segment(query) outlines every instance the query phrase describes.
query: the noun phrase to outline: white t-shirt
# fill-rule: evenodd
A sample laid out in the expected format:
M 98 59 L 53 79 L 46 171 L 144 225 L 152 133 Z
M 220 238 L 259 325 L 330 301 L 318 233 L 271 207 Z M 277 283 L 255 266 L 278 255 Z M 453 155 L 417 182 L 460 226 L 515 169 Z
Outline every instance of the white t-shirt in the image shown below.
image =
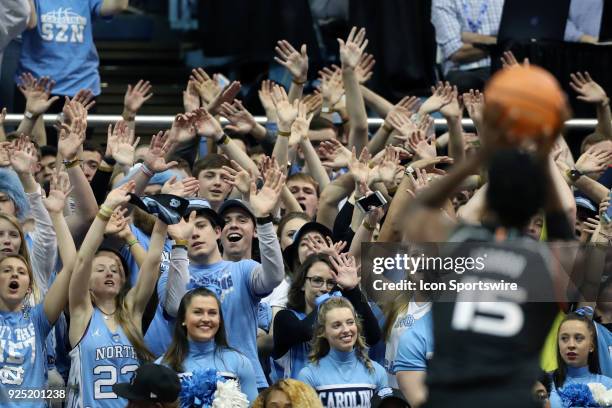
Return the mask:
M 290 287 L 290 279 L 287 275 L 277 287 L 273 290 L 271 294 L 261 300 L 262 303 L 268 303 L 272 307 L 276 307 L 285 308 L 288 300 L 288 294 Z

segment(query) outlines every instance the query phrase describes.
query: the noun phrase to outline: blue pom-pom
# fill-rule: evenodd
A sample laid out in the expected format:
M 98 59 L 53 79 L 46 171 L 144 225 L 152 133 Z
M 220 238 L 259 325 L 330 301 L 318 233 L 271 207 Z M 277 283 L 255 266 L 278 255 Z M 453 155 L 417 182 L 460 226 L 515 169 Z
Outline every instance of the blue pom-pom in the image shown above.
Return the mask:
M 580 407 L 601 407 L 594 399 L 589 387 L 585 384 L 572 383 L 565 386 L 560 390 L 557 391 L 565 408 Z
M 182 407 L 208 408 L 212 407 L 214 396 L 217 386 L 217 381 L 226 381 L 223 377 L 217 375 L 217 370 L 210 368 L 203 370 L 196 370 L 189 376 L 182 377 L 181 382 L 180 403 Z

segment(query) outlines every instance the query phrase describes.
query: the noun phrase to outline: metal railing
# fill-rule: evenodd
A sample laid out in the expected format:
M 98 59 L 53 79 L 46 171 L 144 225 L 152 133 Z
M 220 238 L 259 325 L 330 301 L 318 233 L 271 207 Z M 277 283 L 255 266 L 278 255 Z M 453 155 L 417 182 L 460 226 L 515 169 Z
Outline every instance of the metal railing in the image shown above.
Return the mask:
M 136 124 L 141 126 L 156 127 L 169 127 L 174 120 L 174 116 L 166 115 L 140 115 L 136 117 Z M 99 115 L 96 114 L 87 116 L 88 126 L 106 126 L 112 124 L 123 118 L 119 115 Z M 566 128 L 573 130 L 591 130 L 595 128 L 597 124 L 596 119 L 573 119 L 566 122 Z M 23 119 L 23 115 L 19 114 L 8 114 L 4 123 L 11 125 L 16 125 Z M 370 127 L 380 126 L 384 120 L 380 118 L 369 118 L 368 123 Z M 57 117 L 57 114 L 45 114 L 44 118 L 45 124 L 53 124 Z M 446 119 L 435 119 L 435 124 L 437 128 L 441 128 L 446 127 Z M 462 119 L 463 126 L 467 128 L 474 128 L 471 119 Z M 263 124 L 267 121 L 266 117 L 260 116 L 255 117 L 257 122 Z M 223 118 L 222 123 L 227 121 Z

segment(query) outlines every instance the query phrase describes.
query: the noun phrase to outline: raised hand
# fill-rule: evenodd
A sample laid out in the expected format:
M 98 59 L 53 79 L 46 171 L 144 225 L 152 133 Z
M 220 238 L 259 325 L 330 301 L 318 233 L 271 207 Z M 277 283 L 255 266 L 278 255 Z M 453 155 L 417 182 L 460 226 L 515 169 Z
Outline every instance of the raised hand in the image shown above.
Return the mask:
M 305 243 L 307 247 L 316 253 L 319 253 L 330 256 L 338 256 L 346 246 L 348 244 L 344 241 L 341 241 L 334 243 L 331 238 L 328 237 L 324 240 L 318 239 L 308 236 L 306 239 Z
M 130 116 L 134 116 L 140 109 L 144 103 L 150 99 L 154 95 L 150 92 L 152 87 L 149 81 L 145 81 L 141 79 L 132 88 L 132 85 L 128 84 L 127 90 L 124 96 L 124 111 L 130 115 Z
M 12 146 L 8 146 L 9 150 L 9 160 L 11 165 L 16 173 L 25 174 L 32 174 L 37 161 L 37 156 L 36 149 L 27 136 L 21 134 L 21 136 L 16 140 Z
M 240 100 L 234 100 L 233 104 L 223 103 L 220 109 L 221 115 L 227 119 L 231 123 L 225 127 L 232 131 L 243 135 L 250 133 L 257 124 L 255 119 L 252 115 L 243 105 Z
M 162 187 L 161 194 L 170 194 L 181 197 L 192 197 L 196 195 L 199 189 L 199 182 L 196 178 L 192 177 L 187 177 L 177 182 L 177 177 L 173 175 Z
M 231 159 L 231 167 L 227 166 L 222 166 L 222 170 L 224 171 L 224 178 L 228 184 L 234 187 L 245 197 L 249 195 L 251 183 L 251 176 L 248 171 L 243 168 L 235 161 Z
M 59 167 L 52 176 L 49 193 L 47 197 L 43 199 L 43 203 L 49 213 L 62 213 L 64 209 L 66 200 L 72 189 L 70 183 L 69 177 L 67 173 L 59 170 Z
M 22 75 L 22 82 L 19 88 L 26 99 L 26 111 L 34 115 L 41 115 L 45 113 L 55 101 L 59 100 L 58 96 L 51 97 L 52 90 L 56 83 L 48 77 L 43 77 L 37 80 L 29 73 L 26 75 Z
M 319 72 L 321 84 L 320 89 L 323 99 L 324 105 L 331 108 L 338 104 L 344 94 L 342 75 L 341 69 L 335 66 L 333 70 L 326 68 Z
M 269 80 L 263 80 L 260 89 L 258 92 L 259 99 L 261 104 L 265 111 L 269 121 L 276 123 L 277 118 L 276 114 L 276 110 L 273 102 L 272 95 L 274 83 Z
M 371 185 L 374 183 L 381 181 L 384 183 L 391 183 L 394 181 L 397 168 L 400 162 L 399 153 L 396 149 L 391 146 L 387 146 L 382 157 L 381 162 L 371 169 L 369 176 L 368 184 Z
M 200 108 L 193 112 L 194 113 L 193 124 L 195 128 L 198 135 L 214 139 L 212 140 L 218 141 L 222 137 L 224 133 L 220 123 L 204 108 Z
M 211 103 L 222 91 L 221 87 L 214 74 L 212 78 L 201 68 L 197 68 L 192 70 L 192 74 L 190 77 L 190 81 L 194 84 L 195 88 L 203 102 L 207 104 Z
M 425 114 L 435 112 L 439 110 L 444 106 L 452 102 L 453 96 L 453 88 L 448 82 L 444 84 L 441 82 L 437 84 L 437 86 L 431 88 L 432 96 L 427 99 L 421 106 L 418 113 Z
M 107 154 L 113 157 L 120 166 L 130 167 L 134 164 L 135 158 L 135 151 L 140 141 L 140 137 L 135 140 L 135 134 L 134 129 L 130 128 L 125 121 L 120 121 L 115 124 L 114 129 L 111 129 L 111 125 L 109 125 L 107 137 Z
M 306 107 L 308 113 L 312 113 L 313 115 L 317 115 L 320 113 L 323 103 L 323 98 L 320 91 L 316 90 L 311 94 L 306 95 L 302 98 L 302 102 Z
M 345 253 L 340 254 L 334 254 L 330 256 L 330 261 L 333 267 L 337 284 L 344 290 L 349 290 L 355 288 L 359 283 L 361 279 L 358 275 L 356 262 L 354 257 Z
M 307 80 L 308 64 L 308 57 L 306 44 L 302 45 L 299 52 L 286 40 L 277 41 L 277 46 L 274 48 L 277 54 L 274 58 L 276 62 L 288 69 L 292 76 L 294 81 L 302 83 Z
M 125 217 L 129 209 L 125 208 L 116 208 L 113 212 L 110 219 L 106 225 L 104 235 L 111 235 L 119 237 L 121 239 L 127 240 L 127 239 L 131 233 L 129 226 L 129 219 Z
M 192 140 L 196 135 L 194 129 L 193 123 L 196 117 L 195 112 L 196 111 L 185 114 L 180 114 L 176 115 L 171 128 L 170 132 L 170 136 L 172 140 L 178 143 L 184 143 Z
M 577 99 L 588 103 L 597 104 L 601 104 L 609 100 L 605 91 L 598 83 L 593 80 L 588 72 L 582 73 L 578 72 L 570 75 L 571 78 L 570 85 L 574 91 L 578 93 Z
M 279 122 L 279 130 L 287 132 L 290 131 L 293 123 L 298 114 L 298 106 L 299 100 L 294 100 L 293 104 L 289 102 L 287 94 L 283 87 L 275 85 L 273 89 L 272 98 L 277 114 Z
M 250 204 L 255 216 L 259 218 L 268 216 L 276 206 L 280 197 L 281 190 L 285 183 L 286 177 L 279 169 L 270 169 L 265 175 L 265 183 L 259 192 L 257 192 L 256 181 L 253 177 L 251 181 L 249 199 Z
M 435 136 L 431 142 L 427 142 L 426 137 L 422 131 L 418 130 L 412 133 L 407 142 L 407 144 L 411 150 L 415 153 L 416 159 L 422 159 L 435 158 L 437 154 L 435 144 Z
M 224 102 L 231 103 L 236 97 L 240 91 L 242 85 L 237 81 L 233 81 L 227 86 L 208 104 L 207 109 L 212 115 L 218 114 L 221 106 Z
M 414 192 L 409 189 L 408 192 L 415 195 L 421 192 L 427 188 L 429 184 L 432 179 L 431 176 L 428 176 L 426 171 L 417 168 L 414 173 L 416 177 L 410 173 L 411 180 L 412 178 L 414 188 Z
M 313 118 L 313 114 L 308 114 L 308 110 L 307 106 L 303 103 L 298 103 L 298 113 L 291 127 L 291 136 L 294 136 L 300 140 L 304 140 L 308 138 L 308 132 L 311 122 Z
M 58 145 L 58 151 L 65 160 L 70 161 L 77 159 L 79 151 L 85 139 L 86 135 L 87 123 L 85 118 L 82 113 L 86 110 L 79 104 L 69 104 L 76 109 L 70 109 L 73 115 L 72 120 L 70 125 L 62 124 L 59 136 Z M 81 111 L 81 113 L 73 113 Z
M 411 119 L 410 113 L 402 107 L 398 108 L 394 107 L 388 114 L 383 125 L 384 126 L 389 126 L 396 130 L 404 138 L 398 138 L 401 140 L 406 140 L 409 135 L 413 132 L 419 128 Z
M 183 92 L 183 103 L 186 114 L 200 108 L 200 99 L 197 91 L 195 87 L 195 83 L 190 80 L 187 85 L 187 88 Z
M 64 106 L 62 112 L 64 116 L 64 121 L 70 125 L 75 118 L 75 115 L 82 116 L 83 118 L 87 118 L 87 112 L 95 105 L 94 94 L 88 89 L 80 89 L 72 99 L 66 96 Z
M 583 174 L 595 174 L 604 171 L 612 161 L 612 151 L 598 148 L 597 146 L 592 146 L 576 160 L 575 168 Z
M 504 51 L 500 59 L 502 63 L 502 67 L 505 69 L 511 68 L 515 66 L 518 66 L 519 64 L 514 55 L 511 51 Z M 524 67 L 525 66 L 529 66 L 529 61 L 526 57 L 523 62 Z
M 6 167 L 10 166 L 10 154 L 9 150 L 11 147 L 11 142 L 0 142 L 0 167 Z
M 347 167 L 351 159 L 351 151 L 344 146 L 336 139 L 332 139 L 328 141 L 321 142 L 319 146 L 318 153 L 321 159 L 323 166 L 330 169 L 338 169 Z
M 169 131 L 163 132 L 161 131 L 152 137 L 149 149 L 144 158 L 144 165 L 152 172 L 156 173 L 165 171 L 172 167 L 177 165 L 177 161 L 174 161 L 167 163 L 165 157 L 174 147 L 176 142 L 169 137 Z
M 362 84 L 368 81 L 372 77 L 373 73 L 373 68 L 376 62 L 371 54 L 363 53 L 355 70 L 355 74 L 359 83 Z
M 187 241 L 191 238 L 195 224 L 196 215 L 196 211 L 192 211 L 189 215 L 187 222 L 184 218 L 181 218 L 180 222 L 176 224 L 168 225 L 168 235 L 175 241 L 184 240 L 182 241 Z
M 129 193 L 134 191 L 135 187 L 135 180 L 131 180 L 117 188 L 113 189 L 106 197 L 105 201 L 103 205 L 113 210 L 119 206 L 128 203 L 130 199 Z
M 460 119 L 462 115 L 463 109 L 459 102 L 457 86 L 453 86 L 451 96 L 451 101 L 447 104 L 441 107 L 440 112 L 446 119 Z
M 358 159 L 356 153 L 355 147 L 353 147 L 351 154 L 351 158 L 348 164 L 349 170 L 356 184 L 367 183 L 369 179 L 370 169 L 368 163 L 370 155 L 366 147 L 363 149 Z
M 365 28 L 361 28 L 358 32 L 356 27 L 353 27 L 350 32 L 345 43 L 342 39 L 337 39 L 339 44 L 340 52 L 340 58 L 343 68 L 348 69 L 355 69 L 357 66 L 366 47 L 367 47 L 368 41 L 365 37 L 366 33 Z
M 468 114 L 478 129 L 482 123 L 482 118 L 484 106 L 484 95 L 477 90 L 470 89 L 470 93 L 464 93 L 462 98 L 467 110 Z

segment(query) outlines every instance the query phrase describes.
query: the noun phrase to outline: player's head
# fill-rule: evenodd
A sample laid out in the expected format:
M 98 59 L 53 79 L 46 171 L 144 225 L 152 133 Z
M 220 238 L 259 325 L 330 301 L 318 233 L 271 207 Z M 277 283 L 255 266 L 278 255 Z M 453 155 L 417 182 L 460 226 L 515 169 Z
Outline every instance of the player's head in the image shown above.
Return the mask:
M 28 261 L 19 254 L 8 254 L 0 259 L 0 311 L 15 311 L 20 310 L 27 296 L 33 292 L 34 281 L 32 271 Z
M 320 306 L 318 311 L 317 322 L 315 328 L 311 345 L 310 361 L 316 363 L 322 358 L 328 354 L 331 349 L 343 352 L 355 351 L 358 359 L 362 361 L 368 368 L 371 372 L 373 369 L 371 362 L 367 355 L 365 341 L 362 335 L 362 325 L 351 303 L 345 297 L 332 297 Z
M 589 372 L 597 374 L 600 373 L 598 354 L 596 329 L 590 317 L 581 308 L 579 311 L 567 314 L 559 326 L 557 338 L 558 343 L 557 358 L 558 368 L 555 374 L 555 385 L 559 387 L 563 386 L 568 368 L 569 367 L 575 368 L 588 367 Z
M 488 209 L 492 211 L 500 224 L 504 227 L 522 229 L 526 227 L 531 219 L 544 205 L 546 190 L 545 178 L 542 166 L 531 154 L 515 149 L 507 149 L 496 152 L 491 161 L 488 172 L 489 184 L 486 195 Z
M 254 402 L 252 408 L 297 407 L 322 408 L 322 404 L 314 389 L 302 382 L 292 379 L 284 379 L 275 383 L 260 393 Z
M 177 371 L 183 371 L 182 364 L 189 351 L 189 342 L 203 342 L 214 341 L 218 347 L 228 347 L 221 304 L 216 293 L 204 287 L 200 287 L 188 291 L 181 300 L 178 310 L 172 343 L 162 360 Z

